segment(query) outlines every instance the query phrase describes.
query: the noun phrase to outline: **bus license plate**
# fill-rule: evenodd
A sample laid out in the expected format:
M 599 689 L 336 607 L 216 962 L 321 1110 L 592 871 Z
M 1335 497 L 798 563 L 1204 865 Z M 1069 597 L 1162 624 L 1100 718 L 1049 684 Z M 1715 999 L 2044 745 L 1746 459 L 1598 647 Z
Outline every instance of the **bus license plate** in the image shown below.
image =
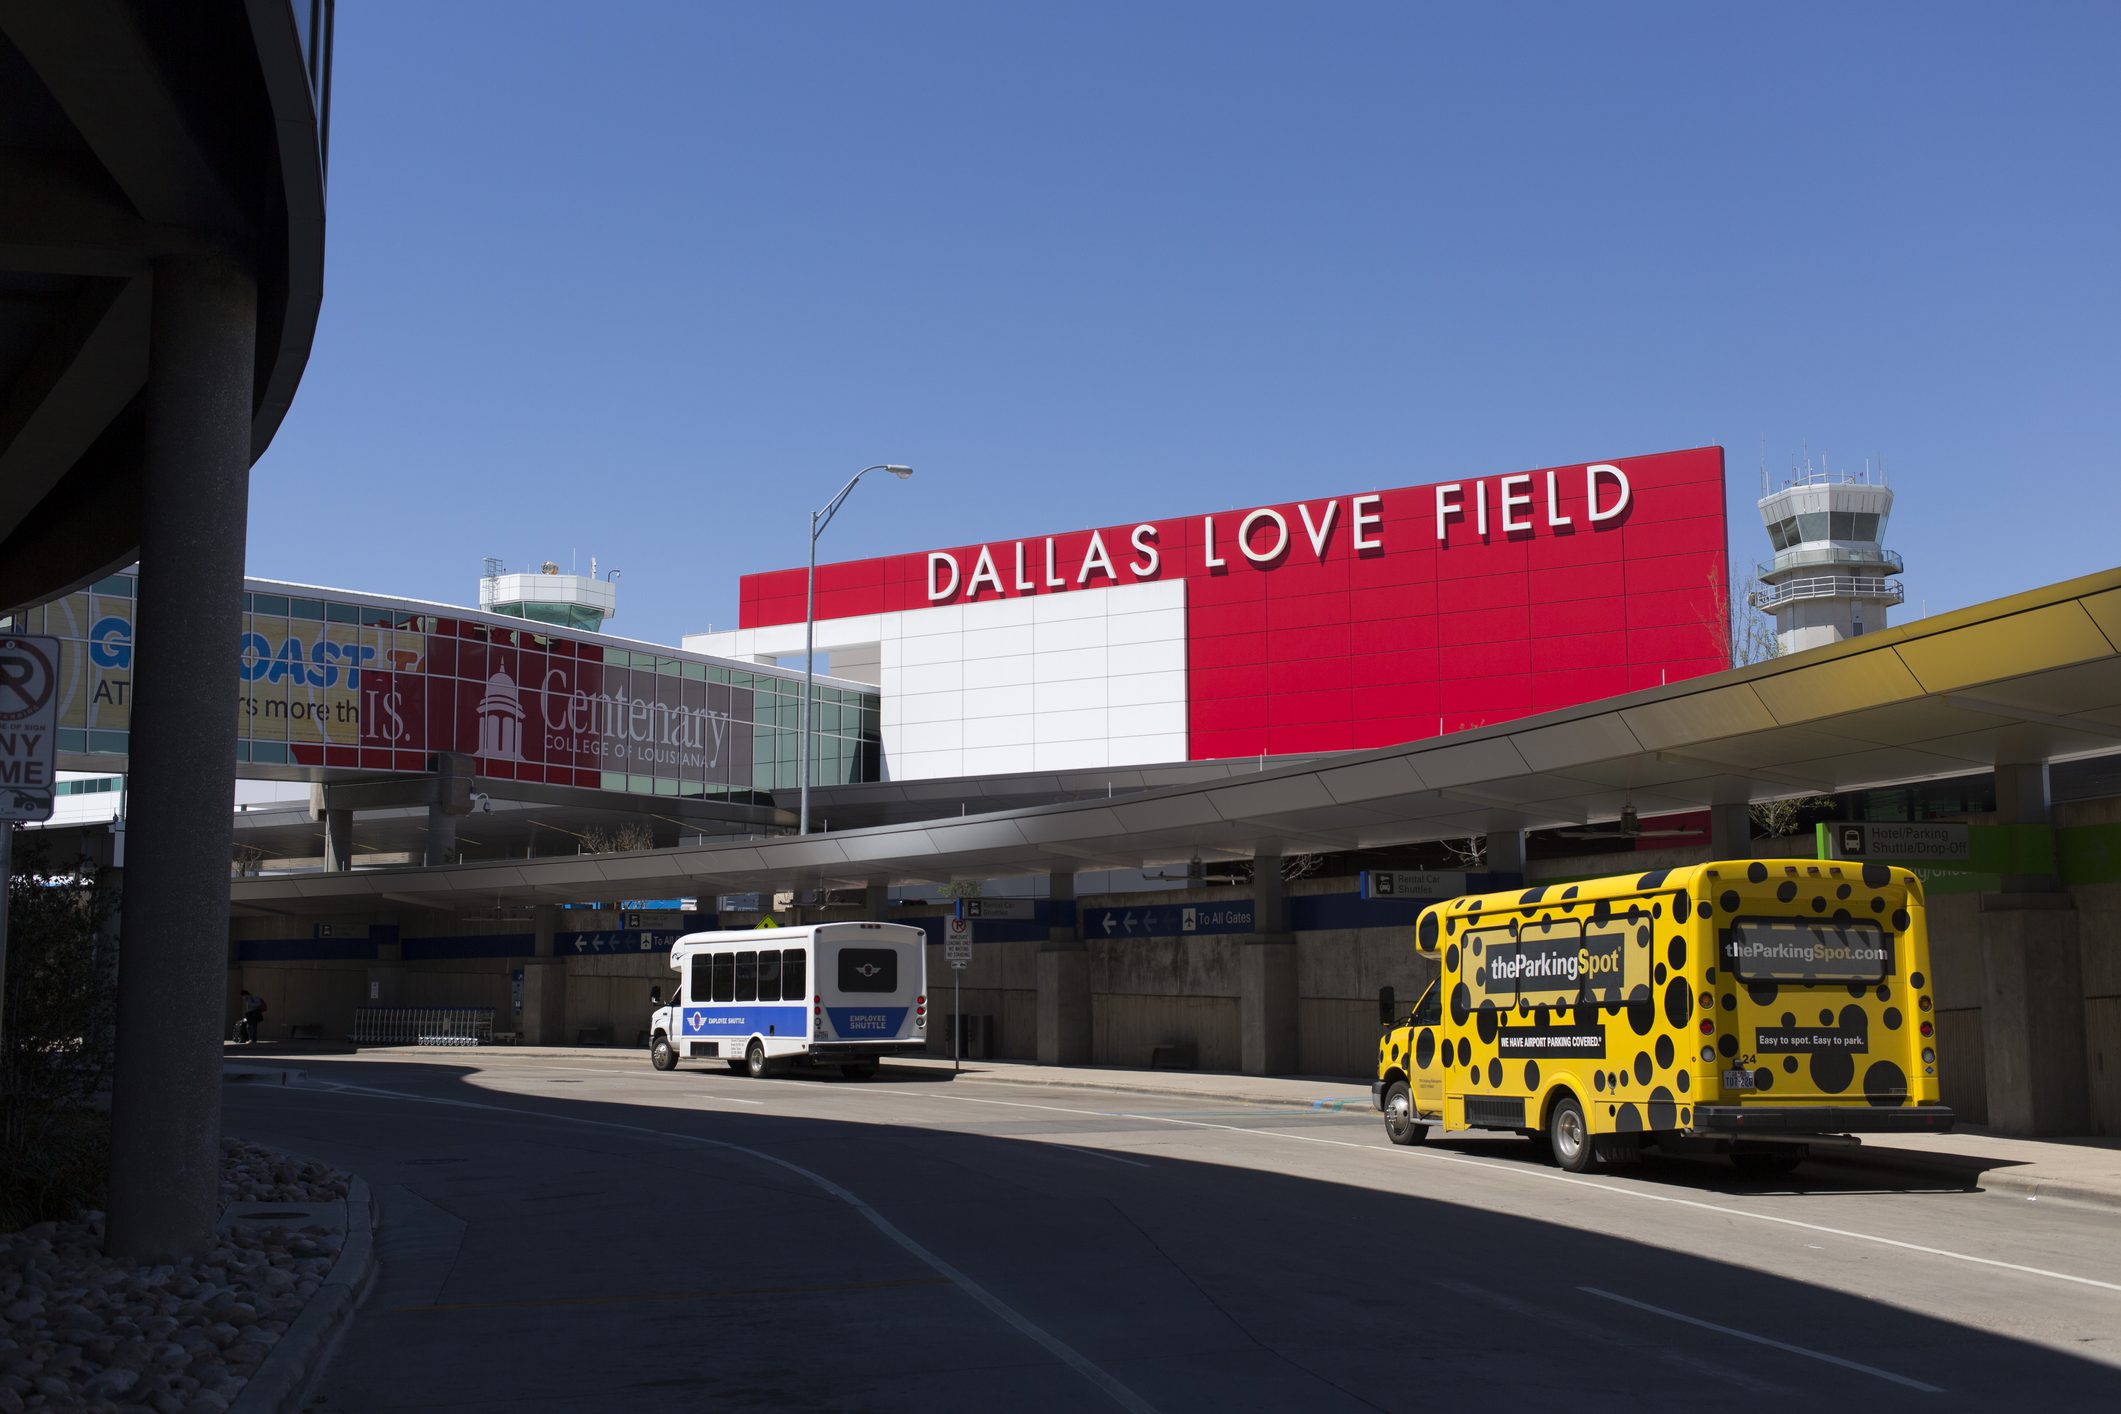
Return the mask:
M 1757 1086 L 1754 1072 L 1746 1069 L 1728 1069 L 1723 1074 L 1723 1087 L 1727 1090 L 1755 1090 Z

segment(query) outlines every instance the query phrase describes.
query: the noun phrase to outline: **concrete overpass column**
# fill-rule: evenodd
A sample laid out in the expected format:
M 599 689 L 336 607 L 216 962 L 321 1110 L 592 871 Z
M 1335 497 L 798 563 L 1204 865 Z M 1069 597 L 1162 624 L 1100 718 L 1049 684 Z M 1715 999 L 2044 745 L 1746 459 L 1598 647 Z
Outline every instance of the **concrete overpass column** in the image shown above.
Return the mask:
M 1087 947 L 1082 938 L 1075 911 L 1075 874 L 1071 871 L 1049 873 L 1048 896 L 1054 915 L 1038 957 L 1037 988 L 1037 1061 L 1047 1065 L 1085 1065 L 1093 1060 L 1093 1033 Z
M 2028 1135 L 2079 1135 L 2089 1127 L 2089 1083 L 2078 915 L 2053 869 L 2049 774 L 2046 762 L 1999 764 L 1994 775 L 2000 825 L 2018 827 L 2007 847 L 2020 872 L 2003 872 L 2000 892 L 1982 895 L 1977 927 L 1985 975 L 1982 1013 L 1988 1124 L 2004 1133 Z
M 526 1045 L 559 1045 L 565 1043 L 566 960 L 557 955 L 556 936 L 560 910 L 556 904 L 534 905 L 534 955 L 524 962 L 523 1032 Z
M 1715 804 L 1710 807 L 1711 857 L 1718 860 L 1749 859 L 1753 857 L 1751 810 L 1747 802 Z
M 890 905 L 888 883 L 870 883 L 865 886 L 863 912 L 863 918 L 868 921 L 885 921 Z
M 1493 830 L 1486 837 L 1486 868 L 1493 875 L 1497 887 L 1524 883 L 1526 875 L 1526 833 L 1522 830 Z
M 354 813 L 350 808 L 328 808 L 324 813 L 325 839 L 325 869 L 330 872 L 343 872 L 351 869 L 353 821 Z
M 236 724 L 227 691 L 238 675 L 252 411 L 257 293 L 254 277 L 229 260 L 191 255 L 163 259 L 154 266 L 143 477 L 126 890 L 122 924 L 106 1250 L 114 1256 L 159 1264 L 197 1253 L 211 1242 L 220 1211 L 221 1045 L 227 968 Z
M 456 819 L 441 802 L 428 805 L 427 838 L 423 863 L 430 865 L 442 865 L 454 862 L 456 851 Z
M 1292 1073 L 1298 1064 L 1299 1017 L 1296 945 L 1289 932 L 1281 856 L 1279 850 L 1255 856 L 1253 882 L 1254 931 L 1242 946 L 1240 960 L 1240 1054 L 1243 1073 L 1264 1075 Z

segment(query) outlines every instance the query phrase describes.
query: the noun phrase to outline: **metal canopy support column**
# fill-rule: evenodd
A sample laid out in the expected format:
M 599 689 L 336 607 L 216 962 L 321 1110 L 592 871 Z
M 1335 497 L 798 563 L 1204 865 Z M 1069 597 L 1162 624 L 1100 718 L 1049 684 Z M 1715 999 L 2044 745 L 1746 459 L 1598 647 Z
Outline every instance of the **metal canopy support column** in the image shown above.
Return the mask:
M 1711 857 L 1718 860 L 1749 859 L 1753 857 L 1751 807 L 1746 802 L 1713 804 L 1710 808 Z
M 155 266 L 146 431 L 128 837 L 131 843 L 122 931 L 106 1249 L 115 1257 L 164 1263 L 203 1251 L 212 1239 L 220 1211 L 221 1053 L 227 967 L 236 727 L 226 687 L 238 677 L 258 290 L 252 277 L 233 263 L 202 257 L 164 259 Z
M 1491 830 L 1486 837 L 1486 853 L 1485 866 L 1491 874 L 1496 887 L 1525 883 L 1526 865 L 1526 832 L 1522 830 Z
M 1093 1036 L 1087 948 L 1081 936 L 1076 913 L 1074 871 L 1049 872 L 1048 899 L 1054 915 L 1037 958 L 1037 1061 L 1049 1065 L 1084 1065 L 1092 1062 Z
M 350 808 L 334 807 L 324 811 L 325 869 L 329 872 L 344 872 L 350 870 L 353 851 L 353 833 L 354 813 Z

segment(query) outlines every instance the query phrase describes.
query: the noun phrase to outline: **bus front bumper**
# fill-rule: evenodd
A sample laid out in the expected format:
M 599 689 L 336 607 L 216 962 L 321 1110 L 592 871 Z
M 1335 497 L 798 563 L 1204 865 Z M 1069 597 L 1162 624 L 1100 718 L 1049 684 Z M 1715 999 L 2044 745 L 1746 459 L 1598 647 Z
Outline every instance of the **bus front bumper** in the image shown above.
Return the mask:
M 1694 1107 L 1692 1133 L 1721 1136 L 1789 1136 L 1814 1134 L 1875 1133 L 1945 1133 L 1953 1127 L 1956 1118 L 1949 1106 L 1937 1105 L 1882 1107 L 1823 1105 L 1703 1105 Z

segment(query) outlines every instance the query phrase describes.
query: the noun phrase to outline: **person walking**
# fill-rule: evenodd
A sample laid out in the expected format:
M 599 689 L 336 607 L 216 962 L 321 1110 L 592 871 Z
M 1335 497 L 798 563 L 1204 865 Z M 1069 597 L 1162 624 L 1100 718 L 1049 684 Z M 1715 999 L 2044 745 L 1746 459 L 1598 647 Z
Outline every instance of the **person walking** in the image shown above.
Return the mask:
M 238 1042 L 246 1045 L 255 1043 L 260 1037 L 262 1020 L 266 1007 L 264 1000 L 245 989 L 240 992 L 240 1003 L 241 1015 L 236 1028 Z

